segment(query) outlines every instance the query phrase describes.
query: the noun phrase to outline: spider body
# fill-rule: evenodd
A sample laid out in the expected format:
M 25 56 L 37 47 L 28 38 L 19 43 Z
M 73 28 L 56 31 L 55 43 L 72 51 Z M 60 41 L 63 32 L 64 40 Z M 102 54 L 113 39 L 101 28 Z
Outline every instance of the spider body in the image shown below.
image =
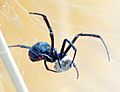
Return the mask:
M 105 43 L 101 37 L 100 35 L 94 34 L 80 33 L 74 36 L 74 37 L 71 41 L 68 39 L 67 38 L 63 40 L 63 45 L 62 43 L 61 51 L 59 52 L 57 52 L 56 48 L 54 46 L 54 35 L 52 29 L 46 16 L 46 15 L 39 13 L 37 13 L 29 12 L 29 14 L 37 15 L 38 16 L 42 16 L 48 28 L 49 33 L 51 41 L 51 45 L 50 45 L 46 42 L 38 42 L 32 46 L 31 47 L 26 45 L 12 45 L 8 47 L 17 47 L 29 49 L 28 54 L 29 57 L 32 62 L 37 62 L 43 60 L 44 62 L 45 68 L 50 71 L 53 72 L 57 73 L 59 72 L 63 72 L 68 70 L 73 67 L 74 67 L 77 73 L 77 78 L 79 77 L 79 73 L 77 68 L 74 62 L 74 61 L 76 54 L 77 50 L 75 46 L 74 45 L 75 41 L 80 37 L 81 37 L 85 36 L 83 37 L 89 36 L 87 37 L 92 37 L 100 39 L 105 47 L 106 51 L 107 51 L 108 59 L 110 62 L 110 58 L 109 53 L 107 47 Z M 55 63 L 54 68 L 55 69 L 50 69 L 47 64 L 48 63 L 46 62 Z M 73 49 L 73 57 L 69 56 L 68 53 L 71 48 Z M 68 43 L 68 45 L 66 48 L 66 43 Z
M 44 60 L 44 59 L 49 62 L 54 62 L 56 58 L 57 57 L 53 54 L 51 57 L 50 53 L 51 49 L 50 45 L 46 42 L 39 42 L 35 44 L 29 49 L 29 50 L 28 54 L 31 61 L 35 62 L 36 61 Z M 56 51 L 55 50 L 55 52 L 56 52 Z

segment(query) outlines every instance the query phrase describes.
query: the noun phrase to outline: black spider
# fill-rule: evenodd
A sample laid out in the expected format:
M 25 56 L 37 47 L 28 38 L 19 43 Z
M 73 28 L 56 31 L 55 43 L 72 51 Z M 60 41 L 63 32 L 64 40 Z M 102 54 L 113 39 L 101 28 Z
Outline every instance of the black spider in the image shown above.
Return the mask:
M 86 36 L 98 38 L 100 39 L 105 47 L 106 51 L 107 51 L 108 59 L 110 62 L 110 58 L 108 50 L 106 45 L 102 38 L 101 39 L 100 35 L 92 34 L 86 34 L 80 33 L 76 35 L 75 36 L 72 41 L 68 40 L 69 39 L 64 39 L 60 53 L 59 51 L 58 53 L 54 46 L 54 35 L 52 29 L 46 16 L 43 14 L 31 12 L 28 13 L 30 14 L 42 16 L 46 24 L 47 25 L 51 40 L 51 45 L 50 45 L 46 42 L 39 42 L 35 44 L 31 47 L 24 45 L 12 45 L 8 47 L 17 47 L 29 49 L 28 55 L 29 55 L 30 60 L 34 62 L 42 60 L 44 60 L 44 64 L 46 69 L 53 72 L 61 72 L 65 71 L 69 69 L 73 66 L 76 70 L 77 74 L 77 78 L 79 77 L 79 73 L 75 64 L 74 61 L 76 54 L 77 50 L 75 46 L 73 45 L 77 39 L 78 37 L 82 36 Z M 47 63 L 48 62 L 55 63 L 55 67 L 54 65 L 55 70 L 48 68 Z M 72 48 L 74 52 L 74 54 L 72 58 L 69 56 L 67 54 L 70 49 L 71 48 Z M 69 44 L 67 48 L 65 50 L 65 46 L 67 42 Z

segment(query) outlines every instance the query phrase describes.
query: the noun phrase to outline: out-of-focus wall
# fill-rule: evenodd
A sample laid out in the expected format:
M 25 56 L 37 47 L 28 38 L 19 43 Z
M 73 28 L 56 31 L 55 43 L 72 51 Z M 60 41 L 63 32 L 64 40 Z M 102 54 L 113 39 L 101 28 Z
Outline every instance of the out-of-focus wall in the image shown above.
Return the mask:
M 104 46 L 102 44 L 98 39 L 87 37 L 80 37 L 75 44 L 78 51 L 76 56 L 75 61 L 80 73 L 80 76 L 78 80 L 76 78 L 76 73 L 74 69 L 70 69 L 70 70 L 63 73 L 57 74 L 46 71 L 44 65 L 42 61 L 35 63 L 31 62 L 28 57 L 28 50 L 17 48 L 10 48 L 12 54 L 30 92 L 89 92 L 120 92 L 120 59 L 119 55 L 120 47 L 120 41 L 119 43 L 120 37 L 120 1 L 118 0 L 31 0 L 27 1 L 23 0 L 0 0 L 0 28 L 2 31 L 8 44 L 8 45 L 17 44 L 25 44 L 30 46 L 39 41 L 43 41 L 50 42 L 50 38 L 45 24 L 42 17 L 32 16 L 27 13 L 30 11 L 38 12 L 40 13 L 44 13 L 48 18 L 53 29 L 55 37 L 55 45 L 59 52 L 64 38 L 72 39 L 76 33 L 92 33 L 101 35 L 105 41 L 109 49 L 111 58 L 111 62 L 108 61 Z M 2 62 L 0 60 L 0 92 L 15 92 L 15 89 L 12 83 Z M 71 50 L 69 54 L 73 53 Z

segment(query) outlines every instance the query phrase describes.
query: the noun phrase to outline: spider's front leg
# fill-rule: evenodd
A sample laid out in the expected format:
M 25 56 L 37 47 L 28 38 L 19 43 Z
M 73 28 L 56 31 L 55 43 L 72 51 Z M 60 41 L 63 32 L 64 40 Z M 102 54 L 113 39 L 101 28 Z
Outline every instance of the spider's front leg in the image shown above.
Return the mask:
M 57 71 L 50 69 L 49 68 L 47 64 L 47 62 L 48 61 L 44 60 L 44 63 L 46 70 L 57 73 Z
M 75 68 L 77 75 L 77 80 L 79 77 L 79 72 L 76 65 L 75 64 L 74 62 L 73 64 L 74 69 Z
M 52 27 L 51 27 L 46 15 L 40 13 L 30 12 L 29 13 L 29 14 L 38 15 L 38 16 L 42 16 L 47 26 L 51 40 L 51 48 L 50 52 L 51 56 L 53 56 L 54 46 L 54 35 L 52 29 Z M 58 64 L 60 65 L 60 63 Z M 60 66 L 60 67 L 61 67 L 62 66 Z M 46 67 L 46 69 L 47 69 L 47 68 Z
M 73 48 L 74 52 L 73 58 L 71 64 L 69 65 L 72 65 L 74 61 L 76 54 L 77 50 L 75 46 L 74 47 L 73 43 L 71 43 L 68 39 L 64 39 L 63 43 L 60 54 L 60 58 L 63 58 L 66 54 L 66 52 L 64 51 L 66 43 L 67 41 L 72 48 Z
M 81 33 L 76 35 L 75 36 L 71 42 L 73 43 L 71 44 L 74 44 L 76 40 L 80 37 L 85 36 L 86 38 L 86 36 L 90 37 L 99 38 L 102 42 L 105 47 L 107 53 L 108 59 L 108 61 L 110 61 L 110 57 L 108 49 L 104 41 L 100 35 L 94 34 L 85 34 Z M 68 52 L 71 47 L 71 45 L 69 45 L 64 52 L 65 52 L 65 54 Z
M 75 68 L 77 75 L 77 80 L 79 76 L 79 72 L 76 65 L 75 65 L 74 60 L 76 55 L 77 50 L 76 47 L 73 45 L 73 43 L 71 43 L 68 39 L 64 39 L 63 44 L 62 44 L 62 48 L 61 47 L 60 58 L 61 58 L 63 64 L 62 67 L 63 69 L 62 70 L 67 70 L 72 67 L 72 64 L 74 68 Z M 73 55 L 73 58 L 72 58 L 66 55 L 66 54 L 64 50 L 65 49 L 65 46 L 67 41 L 71 47 L 71 46 L 73 49 L 74 50 L 74 55 Z M 71 58 L 71 59 L 70 58 Z M 65 63 L 66 63 L 66 64 Z M 64 64 L 65 64 L 65 65 Z M 63 66 L 64 65 L 64 66 Z
M 30 12 L 28 13 L 31 14 L 42 16 L 48 28 L 49 34 L 50 34 L 51 42 L 51 50 L 50 54 L 52 55 L 53 54 L 54 44 L 54 35 L 52 29 L 52 27 L 51 27 L 46 15 L 40 13 Z

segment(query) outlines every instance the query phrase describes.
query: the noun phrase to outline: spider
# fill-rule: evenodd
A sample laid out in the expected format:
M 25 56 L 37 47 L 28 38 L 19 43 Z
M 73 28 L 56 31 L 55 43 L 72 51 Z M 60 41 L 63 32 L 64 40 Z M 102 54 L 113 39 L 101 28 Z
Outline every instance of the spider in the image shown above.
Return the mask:
M 85 36 L 99 38 L 102 42 L 105 47 L 106 51 L 107 51 L 108 59 L 110 62 L 110 58 L 108 50 L 106 45 L 101 36 L 96 34 L 92 34 L 80 33 L 76 35 L 75 36 L 72 40 L 71 42 L 68 38 L 64 39 L 61 49 L 61 50 L 59 53 L 57 50 L 54 46 L 54 35 L 51 27 L 46 15 L 39 13 L 29 12 L 29 14 L 36 15 L 43 17 L 44 20 L 48 29 L 51 41 L 51 45 L 50 45 L 46 42 L 38 42 L 32 46 L 30 47 L 31 46 L 21 45 L 23 44 L 16 45 L 12 45 L 7 47 L 18 47 L 22 48 L 29 49 L 28 53 L 29 59 L 33 62 L 37 62 L 43 60 L 44 60 L 44 63 L 46 70 L 57 73 L 66 71 L 71 68 L 74 67 L 76 71 L 77 75 L 77 80 L 79 76 L 79 74 L 76 64 L 75 65 L 74 61 L 76 54 L 77 50 L 75 46 L 74 45 L 75 41 L 80 37 Z M 47 62 L 54 63 L 55 63 L 54 68 L 55 69 L 50 69 L 47 64 Z M 73 52 L 73 57 L 72 57 L 67 54 L 68 52 L 71 48 L 73 49 L 74 53 Z M 65 47 L 66 43 L 68 43 L 68 45 L 65 50 Z

